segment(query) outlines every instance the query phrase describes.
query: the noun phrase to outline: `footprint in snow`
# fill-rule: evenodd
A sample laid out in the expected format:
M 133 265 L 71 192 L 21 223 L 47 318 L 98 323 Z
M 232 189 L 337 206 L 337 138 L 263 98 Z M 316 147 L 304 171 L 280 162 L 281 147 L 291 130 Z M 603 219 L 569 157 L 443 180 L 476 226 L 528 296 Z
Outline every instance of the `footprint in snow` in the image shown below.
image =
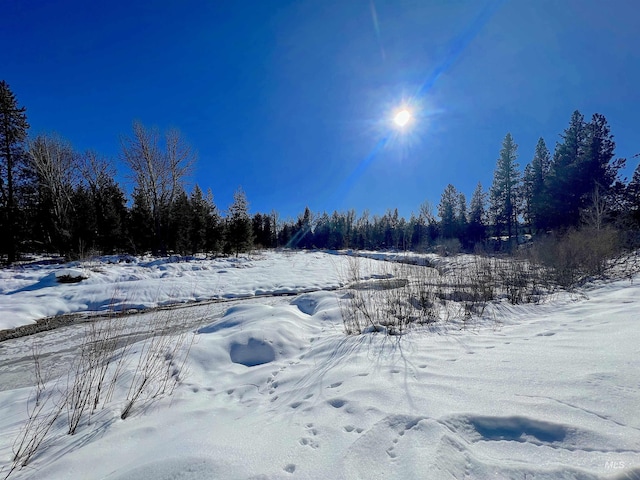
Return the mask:
M 334 398 L 336 399 L 332 399 L 327 402 L 328 404 L 337 409 L 341 408 L 342 407 L 347 403 L 346 400 L 345 400 L 338 398 Z
M 310 448 L 315 449 L 319 448 L 319 444 L 311 438 L 307 437 L 304 437 L 299 440 L 300 445 L 312 447 Z
M 363 432 L 364 430 L 364 429 L 359 427 L 357 428 L 352 425 L 348 425 L 343 427 L 344 431 L 348 433 L 355 432 L 359 434 Z

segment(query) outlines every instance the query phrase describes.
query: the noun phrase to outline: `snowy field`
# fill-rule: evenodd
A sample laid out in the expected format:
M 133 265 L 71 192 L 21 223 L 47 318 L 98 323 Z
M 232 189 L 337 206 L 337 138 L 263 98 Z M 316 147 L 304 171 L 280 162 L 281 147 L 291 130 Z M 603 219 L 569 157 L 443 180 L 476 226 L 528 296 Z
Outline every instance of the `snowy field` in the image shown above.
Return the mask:
M 183 308 L 121 316 L 132 342 L 118 353 L 125 361 L 112 398 L 81 421 L 75 434 L 68 435 L 68 412 L 64 408 L 28 465 L 12 472 L 10 478 L 27 479 L 437 479 L 640 479 L 640 278 L 591 284 L 572 294 L 557 293 L 537 305 L 494 304 L 470 324 L 449 322 L 420 326 L 399 337 L 380 334 L 345 336 L 339 300 L 349 279 L 350 257 L 317 252 L 266 252 L 248 258 L 183 261 L 131 259 L 131 263 L 96 261 L 86 264 L 34 266 L 0 270 L 0 330 L 32 323 L 40 318 L 63 313 L 140 309 L 184 302 Z M 37 344 L 52 409 L 61 404 L 61 393 L 73 377 L 68 373 L 90 323 L 86 322 L 0 343 L 0 479 L 9 472 L 15 443 L 35 406 L 32 346 Z M 173 319 L 183 327 L 171 334 L 182 339 L 172 358 L 186 358 L 173 393 L 137 403 L 125 419 L 121 418 L 139 355 L 145 350 L 144 325 Z M 383 278 L 391 271 L 380 255 L 360 260 L 362 279 Z M 79 283 L 58 283 L 58 277 L 85 277 Z

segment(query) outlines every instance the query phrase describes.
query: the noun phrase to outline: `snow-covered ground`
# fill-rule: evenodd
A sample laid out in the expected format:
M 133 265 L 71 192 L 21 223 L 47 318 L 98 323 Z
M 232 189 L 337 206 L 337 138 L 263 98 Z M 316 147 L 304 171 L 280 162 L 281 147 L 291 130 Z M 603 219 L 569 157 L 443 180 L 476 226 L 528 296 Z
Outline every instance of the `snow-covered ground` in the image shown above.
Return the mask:
M 348 276 L 348 257 L 317 252 L 272 253 L 250 259 L 182 262 L 152 261 L 118 264 L 72 265 L 1 271 L 0 320 L 5 328 L 56 313 L 106 308 L 111 299 L 126 306 L 151 306 L 180 301 L 243 297 L 282 292 L 308 292 L 288 297 L 258 297 L 233 303 L 195 306 L 183 309 L 202 319 L 185 365 L 187 373 L 172 395 L 138 406 L 126 420 L 120 419 L 123 403 L 114 400 L 82 424 L 75 435 L 67 435 L 64 415 L 54 424 L 44 446 L 27 467 L 13 473 L 10 478 L 33 479 L 339 479 L 553 479 L 640 478 L 640 290 L 639 279 L 594 284 L 573 295 L 556 295 L 544 304 L 516 306 L 500 303 L 463 330 L 455 323 L 413 329 L 401 337 L 376 334 L 345 336 L 338 301 L 345 291 L 327 291 L 343 284 Z M 9 467 L 12 445 L 27 416 L 26 404 L 34 388 L 17 383 L 18 370 L 2 367 L 0 377 L 0 466 Z M 47 358 L 69 363 L 75 340 L 86 327 L 80 325 L 38 334 Z M 32 339 L 20 338 L 0 343 L 0 365 L 11 365 L 11 358 L 25 357 Z M 55 280 L 56 268 L 89 271 L 86 281 L 59 285 Z M 372 259 L 360 265 L 367 276 L 388 272 L 383 263 Z M 132 316 L 139 322 L 156 317 Z
M 39 319 L 61 314 L 89 311 L 101 311 L 129 309 L 142 309 L 177 303 L 250 297 L 258 295 L 290 294 L 336 288 L 343 285 L 349 268 L 348 257 L 316 252 L 286 252 L 265 252 L 242 258 L 196 259 L 185 260 L 179 257 L 141 259 L 134 257 L 105 257 L 89 262 L 77 262 L 61 265 L 29 265 L 0 270 L 0 331 L 35 322 Z M 59 279 L 65 275 L 74 278 L 85 278 L 77 283 L 59 283 Z M 363 260 L 363 270 L 377 262 Z

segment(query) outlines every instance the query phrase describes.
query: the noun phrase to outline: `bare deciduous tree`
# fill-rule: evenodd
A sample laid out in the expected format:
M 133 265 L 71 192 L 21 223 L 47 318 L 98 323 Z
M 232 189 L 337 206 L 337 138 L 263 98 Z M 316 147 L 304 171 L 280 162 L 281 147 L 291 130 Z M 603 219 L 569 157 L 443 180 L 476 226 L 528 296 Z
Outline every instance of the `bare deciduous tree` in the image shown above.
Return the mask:
M 88 150 L 84 154 L 82 158 L 81 172 L 82 178 L 91 191 L 100 191 L 107 185 L 111 184 L 116 173 L 114 166 L 110 160 L 101 156 L 96 152 L 92 150 Z
M 48 206 L 51 223 L 50 242 L 56 247 L 63 248 L 70 234 L 69 229 L 70 218 L 73 208 L 72 195 L 74 189 L 80 181 L 80 158 L 68 141 L 55 134 L 41 134 L 29 143 L 29 154 L 32 166 L 36 174 L 41 196 L 41 205 Z
M 602 230 L 605 222 L 608 211 L 607 199 L 600 193 L 600 188 L 597 183 L 591 196 L 591 204 L 586 207 L 581 213 L 583 222 L 590 227 L 598 231 Z
M 163 231 L 166 224 L 168 213 L 178 193 L 184 189 L 185 179 L 191 172 L 196 156 L 177 130 L 169 130 L 164 135 L 165 143 L 164 147 L 160 144 L 161 135 L 157 128 L 148 129 L 139 122 L 133 122 L 133 135 L 129 137 L 123 137 L 121 142 L 123 159 L 131 171 L 131 177 L 137 189 L 145 198 L 151 210 L 154 231 L 155 249 L 162 252 L 166 249 Z

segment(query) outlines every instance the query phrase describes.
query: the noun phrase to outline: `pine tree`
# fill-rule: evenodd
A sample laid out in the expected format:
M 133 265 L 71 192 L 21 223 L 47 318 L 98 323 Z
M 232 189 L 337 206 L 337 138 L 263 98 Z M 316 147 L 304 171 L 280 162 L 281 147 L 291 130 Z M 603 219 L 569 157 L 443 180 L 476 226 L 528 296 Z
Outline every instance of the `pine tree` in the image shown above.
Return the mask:
M 96 214 L 91 194 L 83 185 L 79 185 L 72 193 L 71 202 L 74 206 L 70 216 L 70 251 L 74 252 L 79 258 L 83 258 L 87 254 L 95 248 L 97 240 L 97 231 Z
M 104 253 L 113 253 L 121 250 L 126 247 L 126 227 L 127 211 L 125 194 L 113 178 L 109 178 L 105 182 L 94 195 L 94 208 L 96 213 L 97 235 L 97 247 Z
M 613 161 L 615 144 L 605 117 L 599 114 L 593 114 L 591 122 L 585 123 L 583 115 L 576 110 L 572 115 L 569 126 L 561 136 L 563 141 L 557 144 L 547 181 L 545 186 L 547 206 L 546 213 L 551 227 L 562 228 L 579 225 L 581 212 L 591 204 L 596 188 L 601 196 L 607 198 L 615 183 L 618 172 L 624 164 L 623 160 Z
M 96 234 L 95 247 L 105 254 L 113 253 L 126 247 L 126 226 L 128 212 L 126 206 L 126 197 L 120 186 L 115 181 L 116 172 L 111 161 L 92 151 L 88 151 L 83 154 L 82 176 L 92 199 L 92 208 L 95 215 Z
M 206 247 L 207 229 L 211 213 L 211 207 L 205 198 L 201 189 L 197 183 L 191 193 L 189 200 L 191 213 L 189 237 L 190 249 L 192 253 L 199 253 L 204 251 Z
M 130 243 L 135 253 L 144 253 L 152 249 L 154 242 L 154 222 L 151 207 L 147 201 L 148 197 L 137 188 L 134 188 L 132 195 L 133 203 L 129 212 L 128 231 L 130 235 Z
M 19 220 L 19 199 L 21 190 L 25 183 L 29 182 L 30 174 L 29 162 L 25 151 L 25 143 L 29 126 L 26 117 L 26 107 L 18 107 L 15 96 L 7 83 L 3 79 L 0 83 L 0 228 L 2 232 L 0 243 L 0 253 L 6 253 L 8 263 L 15 261 L 18 254 L 18 244 L 21 239 L 18 233 L 22 229 Z
M 465 194 L 461 192 L 458 195 L 456 219 L 457 236 L 460 240 L 463 245 L 467 243 L 467 230 L 468 226 L 467 209 L 467 204 Z
M 441 196 L 441 200 L 438 206 L 438 214 L 440 218 L 440 235 L 444 238 L 453 238 L 457 236 L 458 230 L 456 212 L 458 210 L 459 198 L 459 194 L 455 187 L 451 184 L 448 184 Z
M 517 232 L 517 217 L 519 213 L 519 203 L 520 173 L 516 162 L 517 156 L 517 147 L 511 134 L 507 133 L 503 141 L 503 144 L 494 174 L 493 183 L 490 192 L 490 209 L 494 223 L 496 227 L 496 234 L 499 236 L 505 232 L 510 240 Z
M 545 194 L 545 183 L 549 173 L 551 161 L 549 152 L 543 138 L 539 138 L 532 161 L 526 166 L 523 180 L 524 200 L 525 205 L 524 212 L 525 219 L 534 229 L 539 230 L 546 226 L 544 214 L 545 212 L 545 204 L 548 201 Z
M 313 247 L 313 234 L 312 232 L 313 216 L 308 206 L 306 206 L 303 215 L 298 217 L 295 228 L 295 232 L 290 243 L 294 247 L 307 249 Z
M 485 238 L 486 231 L 485 222 L 485 211 L 486 195 L 483 190 L 481 183 L 479 181 L 472 195 L 469 211 L 469 222 L 467 232 L 469 241 L 473 244 L 480 242 Z
M 577 223 L 579 212 L 579 200 L 580 194 L 574 182 L 578 176 L 578 163 L 584 152 L 586 133 L 586 126 L 583 115 L 577 109 L 572 115 L 568 127 L 561 136 L 562 141 L 557 143 L 552 161 L 548 179 L 546 183 L 546 197 L 547 201 L 544 214 L 551 228 L 565 227 Z
M 273 234 L 272 229 L 272 217 L 268 214 L 257 213 L 252 217 L 253 231 L 255 244 L 263 248 L 268 248 L 272 247 Z
M 253 245 L 253 233 L 251 219 L 248 212 L 248 203 L 245 192 L 240 188 L 234 194 L 234 202 L 230 205 L 227 220 L 227 247 L 230 252 L 235 253 L 236 257 L 242 252 L 250 250 Z
M 195 253 L 192 249 L 191 235 L 192 231 L 192 222 L 194 215 L 191 203 L 185 191 L 181 190 L 176 196 L 172 204 L 169 217 L 168 240 L 168 247 L 172 250 L 184 256 L 190 253 Z
M 225 227 L 219 211 L 215 204 L 213 195 L 210 189 L 207 192 L 206 200 L 209 213 L 206 231 L 206 237 L 205 250 L 216 254 L 222 251 L 224 247 L 224 243 Z
M 331 223 L 330 218 L 326 211 L 317 219 L 314 231 L 314 243 L 318 249 L 319 248 L 324 249 L 329 248 L 329 239 L 330 235 Z
M 636 228 L 640 227 L 640 163 L 635 170 L 631 180 L 625 190 L 626 201 L 628 213 L 627 214 L 629 217 L 631 222 Z

